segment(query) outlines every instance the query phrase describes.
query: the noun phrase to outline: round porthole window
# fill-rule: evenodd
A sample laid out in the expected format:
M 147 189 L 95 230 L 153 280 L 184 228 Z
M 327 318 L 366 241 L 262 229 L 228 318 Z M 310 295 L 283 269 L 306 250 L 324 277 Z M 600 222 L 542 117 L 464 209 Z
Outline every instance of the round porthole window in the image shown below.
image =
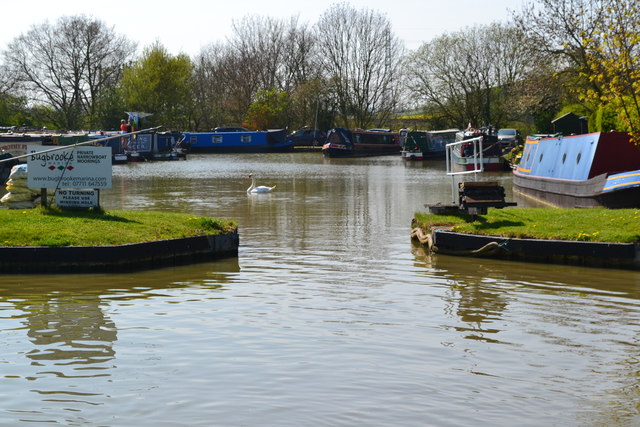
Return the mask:
M 576 162 L 578 165 L 581 159 L 581 153 L 578 153 L 576 160 Z

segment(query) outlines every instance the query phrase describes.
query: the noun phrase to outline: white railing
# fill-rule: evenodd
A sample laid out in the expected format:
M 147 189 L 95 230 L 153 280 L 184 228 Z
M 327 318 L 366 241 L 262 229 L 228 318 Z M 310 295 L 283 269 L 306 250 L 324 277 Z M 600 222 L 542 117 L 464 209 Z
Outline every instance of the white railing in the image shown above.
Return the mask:
M 475 138 L 465 140 L 446 144 L 446 161 L 447 175 L 452 177 L 452 197 L 453 203 L 457 203 L 458 199 L 457 195 L 456 176 L 471 174 L 476 174 L 484 171 L 482 139 L 484 138 L 480 136 Z M 459 158 L 463 158 L 467 161 L 463 164 L 462 163 L 463 170 L 455 171 L 454 149 L 460 146 L 460 153 L 462 150 L 462 144 L 473 144 L 473 157 L 465 156 L 466 157 L 459 156 Z M 473 169 L 468 169 L 468 165 L 473 164 Z M 473 163 L 468 162 L 469 159 L 473 159 Z

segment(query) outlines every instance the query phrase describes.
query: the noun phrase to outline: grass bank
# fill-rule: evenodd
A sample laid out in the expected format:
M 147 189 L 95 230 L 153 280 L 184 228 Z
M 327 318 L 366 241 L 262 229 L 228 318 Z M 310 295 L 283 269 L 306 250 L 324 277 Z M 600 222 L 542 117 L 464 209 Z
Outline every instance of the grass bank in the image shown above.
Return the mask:
M 0 209 L 0 246 L 110 246 L 196 236 L 201 235 L 216 235 L 233 231 L 238 227 L 234 220 L 204 217 L 185 214 L 118 210 L 108 211 L 63 211 L 55 209 L 38 209 L 14 210 Z
M 632 243 L 640 241 L 640 209 L 626 209 L 616 210 L 600 208 L 578 209 L 522 208 L 508 208 L 506 209 L 489 209 L 488 214 L 478 217 L 474 222 L 469 215 L 440 215 L 425 213 L 415 213 L 416 224 L 426 231 L 432 226 L 439 225 L 453 226 L 453 231 L 462 233 L 492 235 L 513 238 L 551 239 L 560 240 L 623 243 Z

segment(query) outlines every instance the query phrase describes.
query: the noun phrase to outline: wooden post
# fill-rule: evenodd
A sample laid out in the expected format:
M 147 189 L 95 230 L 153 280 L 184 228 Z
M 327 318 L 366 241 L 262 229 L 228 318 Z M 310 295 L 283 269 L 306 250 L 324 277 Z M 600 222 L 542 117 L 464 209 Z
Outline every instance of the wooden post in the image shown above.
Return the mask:
M 41 206 L 46 208 L 47 206 L 47 189 L 45 188 L 41 188 Z

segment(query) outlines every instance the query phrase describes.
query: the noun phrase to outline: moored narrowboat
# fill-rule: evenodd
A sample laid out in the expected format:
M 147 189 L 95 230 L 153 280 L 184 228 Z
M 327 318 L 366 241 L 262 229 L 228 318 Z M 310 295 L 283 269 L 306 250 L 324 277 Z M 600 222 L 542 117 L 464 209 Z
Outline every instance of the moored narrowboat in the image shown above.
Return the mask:
M 489 128 L 473 129 L 469 129 L 462 131 L 456 133 L 456 142 L 462 142 L 464 143 L 455 145 L 452 151 L 452 162 L 457 169 L 465 171 L 470 171 L 481 168 L 485 171 L 504 171 L 509 170 L 509 163 L 504 159 L 502 145 L 497 136 L 490 127 Z M 480 138 L 481 143 L 476 145 L 471 141 Z M 470 140 L 468 144 L 463 141 Z
M 180 145 L 181 133 L 173 131 L 167 132 L 158 132 L 154 130 L 149 130 L 134 134 L 120 134 L 120 132 L 102 132 L 89 134 L 88 138 L 96 140 L 96 143 L 112 148 L 112 164 L 118 164 L 133 162 L 140 162 L 152 160 L 176 160 L 186 158 L 186 151 Z
M 432 131 L 415 130 L 411 131 L 407 129 L 402 129 L 399 133 L 400 140 L 402 147 L 401 155 L 404 160 L 442 159 L 446 156 L 446 144 L 455 141 L 455 135 L 459 130 L 455 129 Z
M 640 149 L 633 144 L 628 134 L 620 132 L 596 133 L 580 135 L 527 138 L 521 160 L 513 172 L 513 189 L 554 206 L 570 208 L 602 206 L 612 208 L 633 208 L 640 207 Z
M 322 148 L 322 152 L 325 157 L 362 157 L 388 155 L 395 155 L 399 154 L 402 148 L 400 144 L 399 133 L 386 130 L 364 130 L 360 129 L 350 130 L 342 128 L 335 128 L 328 131 L 326 142 Z
M 181 144 L 188 147 L 189 152 L 196 153 L 231 153 L 262 152 L 273 152 L 292 151 L 294 142 L 286 140 L 286 130 L 282 129 L 262 131 L 255 131 L 245 130 L 238 128 L 230 128 L 219 131 L 205 132 L 182 132 Z

